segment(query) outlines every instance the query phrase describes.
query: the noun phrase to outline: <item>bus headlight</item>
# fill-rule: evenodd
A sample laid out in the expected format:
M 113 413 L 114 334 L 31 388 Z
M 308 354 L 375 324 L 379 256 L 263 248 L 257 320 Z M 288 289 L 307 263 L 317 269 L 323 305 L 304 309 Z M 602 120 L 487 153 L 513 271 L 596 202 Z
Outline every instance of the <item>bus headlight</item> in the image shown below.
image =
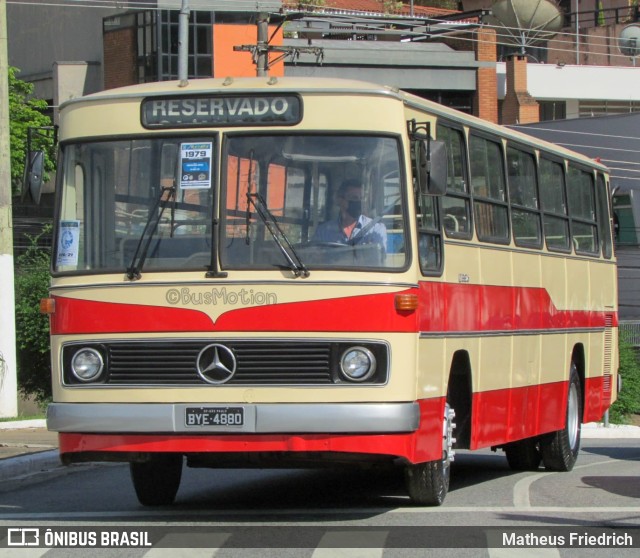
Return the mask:
M 92 348 L 83 348 L 75 353 L 71 361 L 71 368 L 72 372 L 77 379 L 83 382 L 90 382 L 100 375 L 104 368 L 104 361 L 100 352 Z
M 372 352 L 364 347 L 357 346 L 350 348 L 343 353 L 340 363 L 340 367 L 342 372 L 346 378 L 352 381 L 361 382 L 367 380 L 375 373 L 376 367 L 376 359 Z

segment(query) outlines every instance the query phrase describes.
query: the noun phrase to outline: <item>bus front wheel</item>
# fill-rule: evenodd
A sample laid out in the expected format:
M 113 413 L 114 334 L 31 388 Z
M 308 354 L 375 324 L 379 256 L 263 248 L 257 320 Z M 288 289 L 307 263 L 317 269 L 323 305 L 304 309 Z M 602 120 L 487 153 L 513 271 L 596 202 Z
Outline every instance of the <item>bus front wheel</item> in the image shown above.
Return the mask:
M 566 419 L 564 428 L 541 437 L 540 444 L 545 469 L 552 471 L 571 471 L 576 461 L 580 446 L 581 430 L 582 402 L 580 381 L 575 363 L 571 363 L 567 401 Z
M 147 506 L 170 505 L 175 499 L 181 480 L 183 458 L 181 454 L 160 454 L 152 456 L 147 462 L 130 462 L 130 473 L 137 497 L 140 503 Z
M 408 493 L 413 503 L 418 505 L 437 506 L 442 504 L 448 492 L 449 487 L 451 463 L 454 458 L 453 444 L 455 440 L 453 436 L 455 411 L 446 403 L 443 424 L 443 453 L 442 459 L 428 462 L 407 465 L 405 471 L 405 482 Z

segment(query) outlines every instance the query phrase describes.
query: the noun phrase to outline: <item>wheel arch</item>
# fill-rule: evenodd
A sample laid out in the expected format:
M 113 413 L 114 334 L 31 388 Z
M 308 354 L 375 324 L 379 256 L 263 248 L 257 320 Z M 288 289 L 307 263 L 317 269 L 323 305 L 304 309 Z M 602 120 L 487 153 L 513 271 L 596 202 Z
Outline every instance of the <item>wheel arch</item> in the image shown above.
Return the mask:
M 585 389 L 586 365 L 585 346 L 581 343 L 576 343 L 573 347 L 569 372 L 570 374 L 571 367 L 571 363 L 575 364 L 576 369 L 580 382 L 581 411 L 580 422 L 582 422 L 584 416 L 585 400 Z M 568 375 L 566 380 L 569 380 Z
M 453 446 L 455 449 L 469 449 L 471 441 L 472 411 L 472 369 L 469 355 L 466 350 L 458 350 L 453 354 L 449 376 L 447 390 L 447 400 L 456 413 L 455 418 L 456 427 L 455 434 L 456 441 Z

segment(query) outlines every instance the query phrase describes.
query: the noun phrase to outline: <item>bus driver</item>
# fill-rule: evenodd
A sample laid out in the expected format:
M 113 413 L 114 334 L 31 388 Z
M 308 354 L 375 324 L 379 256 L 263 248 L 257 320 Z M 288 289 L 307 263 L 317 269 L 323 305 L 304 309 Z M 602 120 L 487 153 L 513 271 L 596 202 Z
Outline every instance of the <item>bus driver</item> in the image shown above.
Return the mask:
M 348 179 L 342 183 L 337 193 L 337 199 L 339 210 L 338 219 L 324 222 L 317 227 L 313 238 L 313 242 L 332 242 L 344 244 L 378 244 L 382 251 L 383 259 L 386 252 L 387 234 L 385 225 L 362 214 L 363 205 L 364 189 L 361 183 L 355 179 Z

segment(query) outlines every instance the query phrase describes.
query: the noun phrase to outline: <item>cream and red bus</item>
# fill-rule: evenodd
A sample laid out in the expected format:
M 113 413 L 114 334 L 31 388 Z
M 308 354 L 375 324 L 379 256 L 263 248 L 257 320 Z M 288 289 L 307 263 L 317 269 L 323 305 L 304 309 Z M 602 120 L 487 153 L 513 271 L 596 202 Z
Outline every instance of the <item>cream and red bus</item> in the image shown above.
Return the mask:
M 617 289 L 607 168 L 578 154 L 384 86 L 346 80 L 280 78 L 228 79 L 138 85 L 70 100 L 60 107 L 60 153 L 50 296 L 53 401 L 48 409 L 48 428 L 58 432 L 62 462 L 128 461 L 136 494 L 143 505 L 171 504 L 179 487 L 183 466 L 219 468 L 356 464 L 404 467 L 408 495 L 415 504 L 440 505 L 447 492 L 455 449 L 502 448 L 513 469 L 570 471 L 579 452 L 581 423 L 600 419 L 617 395 Z

